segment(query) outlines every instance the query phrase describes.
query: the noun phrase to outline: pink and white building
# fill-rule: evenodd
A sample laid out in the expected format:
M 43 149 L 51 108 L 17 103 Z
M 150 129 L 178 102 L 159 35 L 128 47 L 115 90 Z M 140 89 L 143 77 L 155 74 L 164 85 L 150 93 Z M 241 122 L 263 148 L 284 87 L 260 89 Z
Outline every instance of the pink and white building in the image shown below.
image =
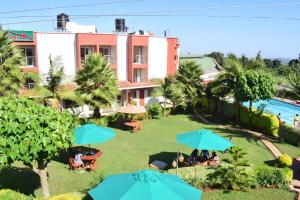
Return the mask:
M 61 32 L 55 33 L 31 32 L 32 37 L 23 40 L 24 34 L 20 36 L 19 40 L 14 37 L 14 44 L 23 49 L 25 54 L 25 60 L 26 66 L 22 67 L 24 71 L 30 71 L 39 73 L 44 83 L 49 69 L 49 56 L 54 57 L 59 56 L 64 67 L 65 76 L 64 81 L 65 84 L 73 83 L 77 72 L 83 68 L 82 63 L 89 54 L 100 52 L 105 57 L 110 64 L 111 69 L 115 71 L 119 83 L 119 87 L 121 94 L 118 102 L 120 106 L 130 103 L 130 101 L 135 100 L 137 105 L 144 106 L 151 103 L 157 103 L 158 99 L 150 97 L 150 91 L 154 88 L 159 86 L 151 81 L 154 79 L 163 79 L 168 75 L 172 75 L 177 71 L 179 60 L 179 39 L 171 37 L 157 37 L 150 33 L 138 32 L 130 34 L 108 34 L 86 33 L 69 33 Z

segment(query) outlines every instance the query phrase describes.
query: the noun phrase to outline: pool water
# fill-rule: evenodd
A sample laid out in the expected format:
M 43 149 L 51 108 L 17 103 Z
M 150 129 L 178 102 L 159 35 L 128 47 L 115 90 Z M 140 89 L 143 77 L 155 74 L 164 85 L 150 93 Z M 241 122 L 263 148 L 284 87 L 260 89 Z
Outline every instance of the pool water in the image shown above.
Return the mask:
M 281 113 L 280 117 L 282 121 L 292 125 L 294 124 L 294 117 L 297 113 L 298 114 L 300 115 L 300 106 L 294 105 L 278 100 L 274 99 L 269 99 L 271 100 L 263 100 L 253 103 L 253 107 L 257 108 L 263 105 L 265 105 L 265 109 L 264 107 L 265 112 L 271 113 L 275 115 L 276 115 L 279 113 Z M 247 107 L 249 107 L 249 102 L 244 102 L 243 105 Z

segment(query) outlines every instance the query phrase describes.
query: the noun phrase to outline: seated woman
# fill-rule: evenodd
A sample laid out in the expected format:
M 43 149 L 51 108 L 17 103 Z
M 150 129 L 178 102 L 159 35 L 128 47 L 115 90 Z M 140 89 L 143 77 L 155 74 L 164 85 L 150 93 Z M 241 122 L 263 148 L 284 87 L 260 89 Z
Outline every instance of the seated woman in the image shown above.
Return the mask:
M 188 159 L 188 163 L 190 164 L 199 162 L 198 154 L 198 150 L 196 149 L 194 149 L 191 154 L 189 158 Z
M 81 156 L 82 156 L 84 155 L 80 152 L 78 152 L 75 156 L 74 160 L 76 165 L 79 165 L 84 164 L 82 160 L 81 161 Z
M 201 154 L 200 155 L 200 161 L 203 162 L 209 160 L 209 154 L 208 150 L 202 150 Z
M 215 165 L 219 165 L 219 161 L 220 163 L 219 158 L 216 153 L 217 152 L 212 152 L 212 156 L 208 162 L 208 165 L 212 165 L 210 166 Z

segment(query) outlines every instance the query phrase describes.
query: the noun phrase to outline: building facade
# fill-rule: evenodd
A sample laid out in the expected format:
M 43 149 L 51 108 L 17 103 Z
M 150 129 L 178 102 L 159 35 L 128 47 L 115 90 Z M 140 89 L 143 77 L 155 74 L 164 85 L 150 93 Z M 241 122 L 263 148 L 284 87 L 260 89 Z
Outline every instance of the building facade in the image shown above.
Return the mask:
M 9 37 L 14 40 L 14 44 L 24 51 L 25 59 L 25 65 L 21 68 L 26 71 L 39 73 L 43 83 L 45 83 L 46 77 L 50 67 L 49 57 L 54 58 L 58 58 L 64 67 L 65 76 L 63 82 L 66 84 L 73 83 L 77 72 L 83 68 L 82 64 L 89 54 L 96 53 L 100 53 L 105 57 L 111 68 L 116 74 L 119 83 L 119 87 L 121 94 L 118 100 L 119 105 L 123 106 L 134 101 L 137 105 L 142 106 L 152 103 L 156 103 L 160 100 L 149 95 L 154 88 L 159 86 L 152 81 L 156 79 L 162 79 L 169 75 L 175 74 L 179 63 L 179 39 L 170 37 L 156 37 L 149 33 L 141 32 L 129 34 L 108 34 L 86 33 L 48 33 L 24 31 L 9 31 Z

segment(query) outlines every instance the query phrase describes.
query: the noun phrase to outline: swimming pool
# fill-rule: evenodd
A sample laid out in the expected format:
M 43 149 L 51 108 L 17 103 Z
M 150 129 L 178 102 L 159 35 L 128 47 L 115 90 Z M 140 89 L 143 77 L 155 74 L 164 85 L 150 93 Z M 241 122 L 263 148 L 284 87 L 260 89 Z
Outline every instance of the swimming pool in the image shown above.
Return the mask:
M 294 123 L 294 116 L 295 114 L 299 114 L 300 116 L 300 106 L 293 105 L 285 102 L 274 99 L 269 99 L 271 100 L 263 100 L 253 103 L 253 107 L 257 108 L 258 107 L 262 105 L 266 105 L 265 109 L 265 112 L 268 112 L 273 114 L 276 115 L 279 113 L 281 113 L 281 120 L 289 124 L 293 125 Z M 243 105 L 248 107 L 249 106 L 249 102 L 244 102 Z

